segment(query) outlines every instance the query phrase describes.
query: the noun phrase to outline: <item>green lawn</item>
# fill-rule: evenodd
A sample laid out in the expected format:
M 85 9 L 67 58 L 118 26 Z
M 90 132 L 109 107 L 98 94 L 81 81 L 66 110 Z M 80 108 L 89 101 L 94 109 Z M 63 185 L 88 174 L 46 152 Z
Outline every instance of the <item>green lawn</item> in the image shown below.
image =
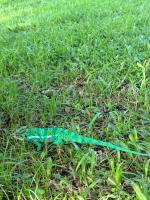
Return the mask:
M 49 143 L 47 151 L 37 152 L 36 148 L 32 143 L 22 142 L 15 137 L 16 130 L 23 126 L 30 127 L 51 127 L 55 126 L 68 128 L 84 135 L 111 142 L 118 145 L 150 154 L 150 22 L 150 0 L 144 0 L 50 0 L 0 0 L 0 199 L 21 200 L 110 200 L 150 200 L 150 166 L 148 158 L 116 152 L 109 149 L 86 145 L 80 145 L 66 144 L 59 146 Z M 102 113 L 93 124 L 93 119 L 98 112 Z

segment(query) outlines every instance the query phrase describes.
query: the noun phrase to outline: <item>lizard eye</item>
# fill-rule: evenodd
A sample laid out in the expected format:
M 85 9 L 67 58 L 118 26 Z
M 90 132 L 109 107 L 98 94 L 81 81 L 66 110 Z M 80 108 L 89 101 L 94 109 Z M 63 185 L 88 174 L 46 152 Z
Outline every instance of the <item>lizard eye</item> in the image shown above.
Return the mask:
M 27 139 L 27 134 L 24 134 L 22 135 L 24 139 Z

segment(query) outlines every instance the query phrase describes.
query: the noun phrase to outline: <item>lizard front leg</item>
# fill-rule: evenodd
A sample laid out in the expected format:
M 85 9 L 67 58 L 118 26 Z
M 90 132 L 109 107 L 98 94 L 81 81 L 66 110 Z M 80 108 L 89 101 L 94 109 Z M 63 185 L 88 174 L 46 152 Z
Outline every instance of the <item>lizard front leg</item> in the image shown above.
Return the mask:
M 37 146 L 37 150 L 40 151 L 42 147 L 41 143 L 37 140 L 34 140 L 33 143 Z

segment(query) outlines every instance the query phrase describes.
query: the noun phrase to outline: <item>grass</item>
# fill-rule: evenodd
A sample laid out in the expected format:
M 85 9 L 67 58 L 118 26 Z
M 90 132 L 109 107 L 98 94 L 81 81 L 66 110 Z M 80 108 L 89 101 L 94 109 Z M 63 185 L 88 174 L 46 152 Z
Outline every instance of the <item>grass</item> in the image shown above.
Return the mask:
M 59 147 L 51 144 L 48 145 L 48 151 L 37 152 L 34 145 L 18 141 L 15 137 L 16 130 L 22 126 L 31 127 L 49 127 L 53 126 L 64 127 L 80 132 L 84 135 L 89 136 L 140 151 L 150 152 L 150 97 L 150 20 L 149 16 L 150 10 L 149 0 L 117 0 L 111 1 L 107 0 L 101 1 L 81 0 L 0 0 L 0 110 L 0 199 L 23 200 L 27 199 L 80 200 L 92 199 L 108 200 L 112 199 L 119 200 L 150 200 L 150 174 L 149 159 L 120 152 L 115 153 L 111 150 L 87 145 L 75 147 L 71 144 L 66 144 Z M 100 112 L 99 116 L 95 119 L 96 112 Z

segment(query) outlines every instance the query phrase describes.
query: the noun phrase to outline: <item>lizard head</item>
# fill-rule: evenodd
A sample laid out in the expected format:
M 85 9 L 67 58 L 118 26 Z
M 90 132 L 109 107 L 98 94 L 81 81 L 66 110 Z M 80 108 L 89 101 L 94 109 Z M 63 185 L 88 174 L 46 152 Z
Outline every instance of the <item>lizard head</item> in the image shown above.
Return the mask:
M 39 140 L 44 141 L 49 138 L 52 137 L 46 133 L 48 133 L 47 130 L 48 129 L 36 128 L 28 128 L 30 129 L 26 128 L 22 128 L 18 130 L 17 133 L 18 137 L 22 140 L 24 140 L 28 141 L 33 140 L 33 141 L 35 140 Z
M 33 135 L 31 131 L 29 129 L 25 128 L 19 128 L 21 129 L 17 130 L 16 135 L 18 139 L 23 140 L 30 140 L 30 136 Z

